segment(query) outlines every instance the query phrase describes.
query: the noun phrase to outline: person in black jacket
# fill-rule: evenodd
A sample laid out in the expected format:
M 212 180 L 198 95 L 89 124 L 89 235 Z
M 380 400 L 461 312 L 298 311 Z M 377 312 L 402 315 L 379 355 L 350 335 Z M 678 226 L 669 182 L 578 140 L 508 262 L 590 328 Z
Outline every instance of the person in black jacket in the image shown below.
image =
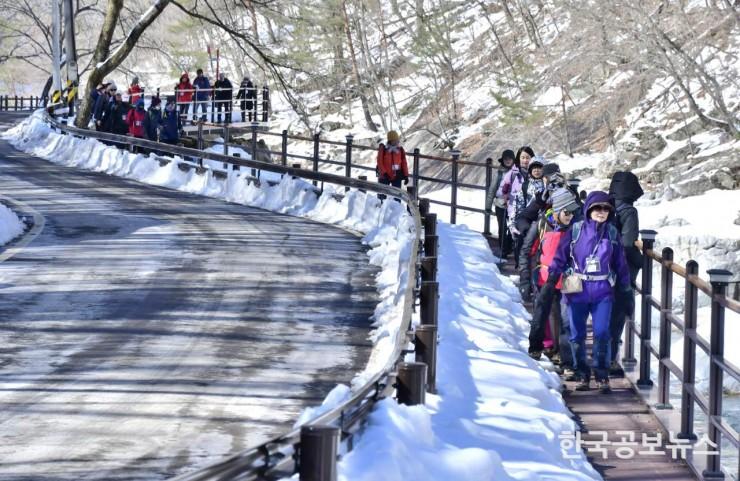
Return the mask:
M 105 111 L 102 122 L 104 127 L 104 131 L 120 135 L 127 135 L 129 130 L 127 119 L 129 108 L 129 104 L 122 101 L 122 96 L 120 92 L 116 92 L 114 100 L 110 105 L 110 108 Z
M 233 93 L 233 88 L 231 83 L 222 71 L 219 75 L 219 79 L 214 83 L 215 93 L 215 98 L 217 114 L 217 123 L 221 123 L 221 111 L 224 109 L 225 123 L 231 123 L 231 117 Z
M 638 211 L 633 205 L 644 193 L 639 183 L 637 176 L 631 172 L 621 171 L 614 174 L 609 189 L 609 194 L 615 199 L 616 215 L 616 224 L 619 230 L 624 248 L 632 286 L 634 292 L 637 276 L 642 266 L 643 256 L 639 249 L 635 246 L 639 233 L 639 222 Z M 624 371 L 617 361 L 618 354 L 626 317 L 634 318 L 634 309 L 628 313 L 620 304 L 614 303 L 610 320 L 611 346 L 611 357 L 610 374 L 617 376 L 624 376 Z
M 498 160 L 499 164 L 495 176 L 492 180 L 490 187 L 486 194 L 486 200 L 485 209 L 489 213 L 495 205 L 495 213 L 497 221 L 497 228 L 501 259 L 505 259 L 513 251 L 513 238 L 506 224 L 506 198 L 503 196 L 497 196 L 500 184 L 505 174 L 511 170 L 515 162 L 515 153 L 508 149 L 503 151 L 502 155 Z
M 250 122 L 257 119 L 254 110 L 254 101 L 256 97 L 256 91 L 254 86 L 249 77 L 245 76 L 242 81 L 237 95 L 237 99 L 241 99 L 240 103 L 241 117 L 242 122 L 246 122 L 246 116 Z

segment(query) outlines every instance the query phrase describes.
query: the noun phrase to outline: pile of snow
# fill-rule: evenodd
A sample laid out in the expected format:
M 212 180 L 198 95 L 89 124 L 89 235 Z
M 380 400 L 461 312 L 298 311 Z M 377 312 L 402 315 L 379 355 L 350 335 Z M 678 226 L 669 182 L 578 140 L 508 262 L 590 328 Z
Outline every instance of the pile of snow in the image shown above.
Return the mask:
M 521 304 L 518 290 L 511 280 L 499 273 L 487 243 L 481 235 L 464 227 L 440 223 L 438 227 L 440 296 L 439 310 L 438 395 L 427 394 L 426 406 L 401 406 L 390 400 L 382 401 L 370 415 L 368 425 L 356 443 L 354 449 L 341 460 L 339 479 L 345 481 L 385 480 L 466 481 L 541 479 L 570 481 L 601 479 L 581 452 L 562 451 L 560 441 L 574 432 L 575 426 L 559 392 L 560 381 L 557 375 L 544 369 L 527 355 L 528 314 Z
M 17 237 L 23 232 L 24 228 L 23 224 L 15 213 L 3 204 L 0 204 L 0 247 Z
M 44 120 L 42 111 L 38 111 L 2 136 L 17 148 L 30 154 L 60 164 L 128 178 L 144 183 L 166 187 L 287 214 L 310 218 L 365 234 L 362 241 L 370 247 L 369 255 L 370 263 L 382 267 L 376 279 L 379 303 L 374 312 L 372 339 L 376 344 L 365 370 L 353 379 L 353 385 L 361 385 L 384 367 L 392 354 L 400 327 L 404 305 L 404 296 L 399 294 L 405 289 L 409 275 L 408 264 L 414 244 L 414 222 L 400 202 L 381 202 L 375 194 L 352 190 L 346 193 L 327 184 L 322 195 L 318 198 L 311 183 L 288 176 L 272 179 L 280 182 L 271 186 L 266 181 L 258 185 L 249 181 L 249 169 L 227 171 L 226 179 L 217 179 L 211 170 L 199 175 L 193 168 L 184 173 L 177 165 L 184 160 L 177 157 L 162 167 L 158 158 L 152 155 L 136 154 L 105 145 L 93 139 L 80 139 L 54 132 Z M 217 165 L 222 163 L 204 159 L 204 165 Z M 344 196 L 340 202 L 333 194 L 341 191 Z

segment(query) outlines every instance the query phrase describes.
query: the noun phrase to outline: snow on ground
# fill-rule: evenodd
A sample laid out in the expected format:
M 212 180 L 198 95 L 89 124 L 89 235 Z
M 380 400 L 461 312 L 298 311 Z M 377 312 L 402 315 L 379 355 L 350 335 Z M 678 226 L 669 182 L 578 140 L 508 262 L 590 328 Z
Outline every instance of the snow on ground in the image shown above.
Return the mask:
M 559 393 L 560 379 L 528 357 L 526 349 L 529 316 L 522 306 L 516 286 L 499 273 L 484 237 L 466 227 L 439 224 L 440 241 L 440 345 L 438 367 L 439 395 L 429 395 L 425 406 L 400 406 L 391 400 L 382 401 L 370 416 L 369 424 L 353 450 L 340 462 L 340 480 L 382 479 L 387 480 L 491 480 L 522 479 L 583 480 L 600 479 L 581 452 L 562 452 L 559 437 L 572 435 L 575 427 Z M 352 190 L 339 202 L 327 191 L 317 199 L 307 181 L 285 177 L 275 186 L 247 184 L 241 171 L 230 171 L 225 181 L 216 180 L 209 171 L 202 175 L 180 171 L 174 161 L 162 167 L 156 158 L 128 153 L 89 139 L 79 139 L 54 133 L 37 113 L 4 135 L 17 148 L 60 164 L 93 170 L 294 215 L 303 216 L 365 233 L 363 240 L 371 246 L 370 262 L 382 266 L 376 281 L 380 301 L 375 312 L 374 351 L 367 369 L 352 382 L 359 385 L 387 362 L 398 332 L 403 306 L 399 294 L 409 276 L 406 266 L 413 247 L 412 222 L 400 202 L 380 202 L 376 196 Z M 331 392 L 323 406 L 303 414 L 299 424 L 345 399 L 350 389 L 340 385 Z M 377 463 L 378 456 L 385 456 L 387 462 Z
M 438 227 L 440 296 L 439 310 L 438 395 L 427 395 L 426 406 L 401 406 L 390 400 L 382 401 L 370 416 L 368 425 L 352 451 L 341 460 L 339 479 L 344 481 L 387 480 L 464 481 L 549 479 L 566 481 L 601 479 L 581 453 L 561 451 L 560 438 L 573 433 L 575 426 L 559 393 L 560 380 L 556 375 L 543 369 L 527 355 L 528 314 L 522 306 L 517 288 L 510 280 L 499 273 L 487 243 L 480 234 L 465 227 L 440 223 Z
M 0 203 L 0 247 L 17 237 L 23 232 L 23 224 L 14 212 L 4 205 Z

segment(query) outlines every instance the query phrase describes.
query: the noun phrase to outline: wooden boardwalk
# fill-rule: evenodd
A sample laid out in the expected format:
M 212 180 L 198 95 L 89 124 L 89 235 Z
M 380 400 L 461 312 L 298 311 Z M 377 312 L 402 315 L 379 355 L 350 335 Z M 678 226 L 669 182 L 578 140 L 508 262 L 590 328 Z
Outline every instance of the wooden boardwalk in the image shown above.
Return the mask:
M 611 394 L 602 394 L 596 389 L 584 392 L 574 391 L 575 382 L 564 382 L 563 398 L 581 427 L 581 445 L 595 469 L 607 480 L 630 481 L 693 481 L 697 479 L 685 461 L 672 459 L 669 435 L 663 428 L 628 378 L 612 378 L 610 382 L 612 390 Z M 655 439 L 660 433 L 661 439 L 654 449 L 657 453 L 650 453 L 650 447 L 643 443 L 643 436 Z M 517 275 L 512 263 L 506 263 L 499 266 L 504 275 Z M 498 254 L 498 246 L 492 245 L 493 254 Z M 530 311 L 533 306 L 524 304 Z M 589 336 L 589 354 L 591 349 Z

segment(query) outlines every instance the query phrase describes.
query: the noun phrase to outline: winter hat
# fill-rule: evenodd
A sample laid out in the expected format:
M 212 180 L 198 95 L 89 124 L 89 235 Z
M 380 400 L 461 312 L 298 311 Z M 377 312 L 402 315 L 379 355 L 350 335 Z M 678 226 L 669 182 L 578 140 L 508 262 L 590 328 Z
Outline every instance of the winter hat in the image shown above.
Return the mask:
M 612 204 L 610 196 L 606 192 L 600 191 L 591 191 L 586 198 L 584 206 L 584 211 L 588 219 L 590 210 L 597 206 L 606 206 L 611 209 L 610 217 L 614 211 L 614 205 Z
M 539 167 L 539 168 L 543 168 L 543 163 L 540 159 L 536 158 L 533 158 L 530 162 L 528 166 L 528 173 L 532 174 L 531 173 L 533 169 Z
M 552 192 L 550 197 L 553 211 L 557 213 L 564 210 L 573 212 L 577 211 L 580 207 L 576 201 L 575 195 L 572 192 L 565 188 L 559 188 Z
M 154 107 L 155 106 L 159 105 L 161 103 L 161 99 L 158 97 L 153 97 L 151 101 L 150 106 Z
M 498 160 L 498 162 L 502 165 L 504 164 L 504 160 L 509 159 L 515 161 L 516 159 L 515 153 L 511 149 L 507 149 L 502 152 L 501 156 Z
M 394 130 L 392 130 L 387 133 L 387 140 L 389 143 L 396 142 L 400 140 L 400 137 L 398 132 Z
M 110 82 L 107 87 L 107 90 L 109 93 L 117 90 L 117 87 L 115 83 L 114 82 Z
M 543 167 L 543 177 L 548 178 L 554 174 L 559 173 L 560 173 L 560 168 L 558 164 L 553 162 L 552 162 L 545 164 Z
M 132 85 L 136 85 L 140 82 L 139 81 L 138 77 L 134 76 L 131 83 Z
M 139 98 L 136 103 L 136 107 L 142 109 L 143 109 L 145 104 L 143 98 Z

